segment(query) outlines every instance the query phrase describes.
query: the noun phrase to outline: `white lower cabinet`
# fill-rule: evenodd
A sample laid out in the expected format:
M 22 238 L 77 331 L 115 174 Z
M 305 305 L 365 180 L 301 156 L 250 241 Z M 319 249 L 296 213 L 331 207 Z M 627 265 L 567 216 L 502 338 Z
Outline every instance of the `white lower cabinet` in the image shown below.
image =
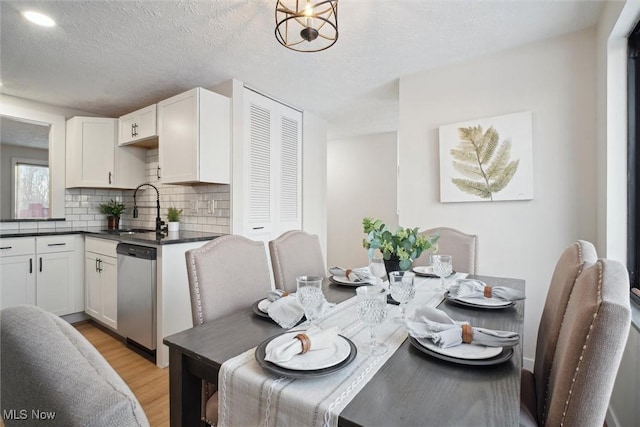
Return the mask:
M 84 306 L 84 289 L 82 285 L 82 235 L 57 235 L 51 236 L 0 239 L 0 258 L 2 286 L 0 304 L 2 308 L 22 304 L 32 304 L 58 315 L 63 315 L 82 311 Z
M 102 323 L 117 330 L 117 255 L 116 251 L 117 241 L 86 237 L 85 242 L 85 291 L 86 295 L 85 312 Z
M 18 238 L 0 239 L 0 277 L 1 281 L 0 290 L 0 307 L 3 308 L 23 304 L 28 304 L 35 305 L 36 301 L 36 278 L 34 266 L 35 266 L 35 238 L 32 237 L 28 238 Z

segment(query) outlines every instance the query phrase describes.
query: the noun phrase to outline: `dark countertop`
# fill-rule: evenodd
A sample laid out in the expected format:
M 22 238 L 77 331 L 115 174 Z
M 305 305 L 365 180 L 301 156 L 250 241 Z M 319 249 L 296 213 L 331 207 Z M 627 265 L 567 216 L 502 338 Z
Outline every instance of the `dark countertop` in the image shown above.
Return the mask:
M 81 234 L 123 242 L 132 243 L 143 243 L 157 245 L 161 245 L 185 243 L 212 240 L 225 234 L 185 231 L 157 234 L 153 231 L 143 232 L 138 232 L 131 234 L 120 233 L 115 230 L 106 230 L 101 227 L 84 227 L 74 228 L 70 227 L 68 228 L 42 229 L 43 230 L 33 229 L 11 230 L 0 231 L 0 238 L 27 237 L 46 236 L 66 234 Z

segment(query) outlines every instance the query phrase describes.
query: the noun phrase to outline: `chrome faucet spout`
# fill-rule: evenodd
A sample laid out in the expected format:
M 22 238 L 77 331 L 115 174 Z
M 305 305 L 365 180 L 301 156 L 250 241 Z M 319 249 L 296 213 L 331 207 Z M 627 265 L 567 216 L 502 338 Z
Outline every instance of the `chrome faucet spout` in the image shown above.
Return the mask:
M 134 191 L 133 197 L 134 201 L 133 213 L 133 217 L 136 218 L 138 217 L 138 209 L 136 201 L 136 196 L 137 192 L 141 187 L 146 186 L 152 187 L 155 190 L 157 195 L 156 206 L 157 213 L 155 230 L 157 233 L 162 232 L 162 226 L 164 225 L 164 221 L 161 220 L 160 215 L 160 201 L 159 190 L 153 185 L 149 183 L 143 183 L 137 187 Z

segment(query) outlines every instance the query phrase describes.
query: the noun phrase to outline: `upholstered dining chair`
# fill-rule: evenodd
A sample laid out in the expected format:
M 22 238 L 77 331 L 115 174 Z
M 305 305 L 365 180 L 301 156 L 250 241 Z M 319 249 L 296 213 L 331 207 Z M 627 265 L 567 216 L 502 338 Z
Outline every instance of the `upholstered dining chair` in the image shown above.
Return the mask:
M 454 271 L 472 274 L 477 274 L 478 264 L 478 237 L 449 227 L 437 227 L 420 232 L 419 235 L 432 235 L 437 233 L 440 236 L 437 243 L 438 247 L 437 253 L 441 254 L 452 255 L 452 265 Z M 429 251 L 424 253 L 413 262 L 413 266 L 429 265 L 430 261 L 429 257 L 433 252 Z
M 208 322 L 231 313 L 238 309 L 247 307 L 260 298 L 265 296 L 271 288 L 270 272 L 264 243 L 251 240 L 242 236 L 229 235 L 214 239 L 201 247 L 186 252 L 186 260 L 193 321 L 194 326 Z M 202 420 L 214 426 L 217 422 L 218 404 L 217 389 L 215 385 L 203 381 Z
M 320 243 L 318 236 L 310 234 L 301 230 L 292 230 L 284 233 L 274 240 L 269 242 L 269 249 L 274 277 L 275 287 L 290 292 L 295 292 L 297 287 L 296 282 L 296 277 L 304 275 L 310 275 L 326 277 L 326 266 L 324 260 Z
M 628 292 L 629 280 L 626 268 L 615 260 L 600 259 L 593 264 L 585 266 L 572 287 L 559 331 L 557 342 L 548 377 L 543 377 L 541 372 L 523 374 L 521 388 L 521 426 L 603 426 L 616 376 L 629 333 L 631 314 Z M 539 382 L 546 385 L 545 393 L 540 396 L 537 392 Z
M 522 370 L 523 382 L 531 383 L 531 378 L 524 378 L 530 375 L 535 375 L 535 396 L 540 397 L 537 404 L 537 419 L 541 419 L 548 389 L 548 381 L 560 330 L 571 292 L 578 277 L 581 273 L 585 266 L 591 265 L 597 261 L 597 253 L 595 247 L 588 241 L 578 240 L 563 251 L 556 264 L 550 283 L 538 330 L 534 370 L 533 374 L 525 370 Z

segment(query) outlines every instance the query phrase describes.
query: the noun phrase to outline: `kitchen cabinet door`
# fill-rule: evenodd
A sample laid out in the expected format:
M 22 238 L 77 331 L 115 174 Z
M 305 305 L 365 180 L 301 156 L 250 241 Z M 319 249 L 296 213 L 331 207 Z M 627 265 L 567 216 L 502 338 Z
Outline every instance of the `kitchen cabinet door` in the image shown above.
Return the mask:
M 118 145 L 132 145 L 149 139 L 157 136 L 156 115 L 157 109 L 155 104 L 126 115 L 119 118 L 118 123 L 119 127 L 118 138 Z
M 85 312 L 103 324 L 117 330 L 117 257 L 116 250 L 117 242 L 105 239 L 86 237 L 85 242 L 85 265 L 86 301 Z
M 75 261 L 74 252 L 65 252 L 38 254 L 37 287 L 37 292 L 36 305 L 41 308 L 57 315 L 65 315 L 75 312 L 74 296 L 75 290 L 75 283 L 74 279 L 75 271 L 78 267 Z
M 20 256 L 0 257 L 0 275 L 1 281 L 0 304 L 1 308 L 24 304 L 36 305 L 36 279 L 34 269 L 34 255 L 18 255 Z
M 36 236 L 36 255 L 37 259 L 36 272 L 36 302 L 39 307 L 58 315 L 63 315 L 83 311 L 83 304 L 78 304 L 78 300 L 82 301 L 83 288 L 82 281 L 82 237 L 77 235 Z
M 36 284 L 35 261 L 35 239 L 31 237 L 23 238 L 9 238 L 0 240 L 0 307 L 3 308 L 23 304 L 36 305 Z
M 67 121 L 66 158 L 66 187 L 113 188 L 133 189 L 145 180 L 146 166 L 146 149 L 137 147 L 118 147 L 116 143 L 116 134 L 117 120 L 109 118 L 79 117 L 73 117 Z
M 230 105 L 229 98 L 201 88 L 196 88 L 158 103 L 158 139 L 159 169 L 158 174 L 160 182 L 170 184 L 208 183 L 230 184 L 231 140 Z
M 102 287 L 101 283 L 102 279 L 98 267 L 98 261 L 99 255 L 91 252 L 87 252 L 85 258 L 85 312 L 91 316 L 97 319 L 101 317 L 102 309 Z
M 109 257 L 101 257 L 102 260 L 101 265 L 101 285 L 102 311 L 101 320 L 107 325 L 117 329 L 117 258 Z

